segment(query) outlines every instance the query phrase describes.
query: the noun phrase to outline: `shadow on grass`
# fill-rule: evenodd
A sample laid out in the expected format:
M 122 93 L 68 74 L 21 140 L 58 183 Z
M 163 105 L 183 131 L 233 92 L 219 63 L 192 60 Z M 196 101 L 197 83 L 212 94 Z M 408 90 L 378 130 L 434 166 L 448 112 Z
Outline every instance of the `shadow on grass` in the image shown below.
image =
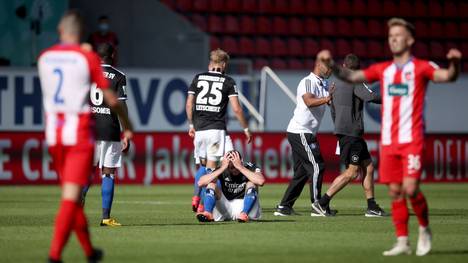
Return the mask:
M 433 256 L 442 255 L 464 255 L 468 254 L 468 250 L 432 250 L 429 255 L 435 255 Z
M 218 225 L 219 226 L 223 225 L 236 224 L 240 224 L 236 221 L 225 221 L 221 222 L 216 222 L 202 223 L 198 222 L 188 223 L 158 223 L 136 224 L 126 224 L 121 226 L 124 227 L 142 227 L 161 226 L 206 226 L 211 225 L 209 226 L 214 226 Z M 295 222 L 295 220 L 253 220 L 246 224 L 265 223 L 279 223 L 283 222 L 286 223 L 291 222 Z

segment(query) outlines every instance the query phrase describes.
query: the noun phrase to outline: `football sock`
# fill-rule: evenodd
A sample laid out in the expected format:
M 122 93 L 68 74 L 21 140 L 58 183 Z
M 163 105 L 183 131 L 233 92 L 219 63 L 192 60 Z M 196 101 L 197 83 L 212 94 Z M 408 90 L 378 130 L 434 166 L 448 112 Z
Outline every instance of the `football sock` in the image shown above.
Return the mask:
M 215 206 L 216 201 L 215 197 L 215 193 L 214 189 L 208 188 L 207 187 L 206 192 L 204 199 L 204 203 L 205 211 L 211 213 L 212 213 Z
M 198 182 L 201 177 L 206 174 L 206 170 L 205 166 L 200 165 L 200 166 L 195 175 L 194 186 L 194 196 L 200 196 L 200 195 L 202 192 L 199 186 L 198 187 Z
M 407 199 L 403 198 L 400 200 L 394 200 L 392 203 L 392 218 L 396 231 L 396 235 L 397 237 L 404 236 L 408 236 L 408 227 L 409 213 L 406 200 Z
M 91 244 L 90 237 L 87 220 L 82 206 L 78 206 L 76 213 L 74 226 L 73 228 L 82 247 L 87 257 L 91 256 L 93 252 L 93 248 Z
M 103 211 L 102 218 L 105 219 L 109 219 L 113 200 L 114 190 L 114 175 L 110 174 L 103 174 L 102 177 L 101 193 L 102 197 L 102 207 Z
M 369 198 L 368 200 L 367 198 L 367 203 L 368 209 L 374 209 L 378 206 L 377 205 L 374 198 Z
M 421 191 L 419 191 L 419 193 L 414 198 L 410 198 L 410 201 L 414 212 L 418 219 L 419 225 L 423 227 L 427 227 L 429 223 L 428 212 L 428 207 L 427 202 L 424 195 L 423 195 Z
M 91 185 L 89 185 L 91 184 L 87 185 L 84 187 L 83 187 L 81 195 L 81 205 L 85 206 L 84 205 L 85 203 L 85 199 L 88 191 Z
M 256 188 L 253 187 L 246 190 L 246 193 L 244 197 L 243 208 L 242 212 L 244 212 L 247 214 L 249 213 L 255 203 L 257 199 L 257 192 Z
M 76 212 L 78 205 L 74 201 L 68 200 L 62 200 L 59 211 L 56 217 L 53 237 L 49 254 L 49 257 L 54 260 L 60 260 L 63 249 L 69 238 L 74 222 Z
M 323 207 L 328 207 L 331 197 L 326 194 L 324 194 L 319 201 L 319 204 Z

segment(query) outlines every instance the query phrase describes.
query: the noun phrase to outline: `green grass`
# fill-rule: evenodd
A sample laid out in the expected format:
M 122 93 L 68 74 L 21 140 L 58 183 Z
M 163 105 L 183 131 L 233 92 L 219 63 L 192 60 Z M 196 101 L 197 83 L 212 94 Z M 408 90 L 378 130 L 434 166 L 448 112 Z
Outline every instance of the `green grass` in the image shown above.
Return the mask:
M 394 243 L 393 227 L 390 218 L 364 218 L 365 201 L 359 185 L 351 185 L 338 194 L 332 204 L 339 212 L 336 218 L 318 218 L 309 216 L 308 192 L 304 192 L 296 204 L 296 209 L 302 215 L 285 218 L 279 218 L 272 215 L 273 209 L 285 190 L 286 185 L 267 185 L 261 189 L 261 201 L 263 209 L 263 221 L 244 224 L 233 222 L 200 225 L 190 210 L 191 186 L 117 186 L 113 211 L 113 215 L 125 226 L 118 228 L 104 228 L 98 226 L 100 218 L 100 192 L 98 187 L 93 187 L 88 194 L 86 209 L 91 228 L 94 245 L 105 249 L 105 262 L 296 262 L 468 262 L 468 184 L 429 184 L 423 186 L 430 205 L 430 216 L 434 237 L 432 254 L 422 258 L 414 256 L 402 256 L 394 258 L 385 258 L 380 254 Z M 45 262 L 52 233 L 54 216 L 57 210 L 60 193 L 58 187 L 0 187 L 0 262 Z M 84 257 L 74 235 L 64 251 L 64 262 L 84 262 Z M 385 187 L 379 185 L 376 190 L 378 202 L 388 210 L 389 202 Z M 416 245 L 417 231 L 416 218 L 411 216 L 410 237 L 413 249 Z

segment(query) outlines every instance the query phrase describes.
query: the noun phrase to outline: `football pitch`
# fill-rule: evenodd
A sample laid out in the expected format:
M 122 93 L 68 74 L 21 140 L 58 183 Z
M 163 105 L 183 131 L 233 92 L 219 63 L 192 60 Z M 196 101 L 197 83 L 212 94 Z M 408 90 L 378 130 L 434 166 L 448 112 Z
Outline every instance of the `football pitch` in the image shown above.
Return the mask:
M 101 198 L 99 186 L 93 186 L 87 197 L 86 210 L 91 228 L 92 238 L 95 245 L 105 250 L 105 262 L 296 262 L 468 262 L 468 184 L 429 184 L 423 185 L 430 207 L 430 218 L 434 236 L 432 253 L 426 257 L 402 256 L 389 258 L 381 256 L 382 251 L 390 248 L 394 241 L 391 218 L 365 218 L 364 213 L 366 204 L 360 187 L 357 183 L 344 189 L 331 203 L 339 212 L 335 218 L 310 217 L 310 205 L 308 188 L 294 206 L 300 215 L 288 217 L 276 217 L 271 214 L 287 185 L 267 185 L 259 191 L 263 210 L 262 221 L 243 224 L 234 222 L 199 224 L 191 211 L 190 202 L 192 189 L 189 185 L 179 186 L 158 185 L 149 187 L 117 185 L 112 213 L 124 226 L 116 228 L 99 227 Z M 52 233 L 53 221 L 59 203 L 60 189 L 56 186 L 37 186 L 15 187 L 0 187 L 0 262 L 45 262 Z M 74 235 L 64 251 L 63 262 L 84 262 L 84 257 Z M 384 186 L 378 185 L 376 189 L 377 200 L 388 212 L 390 203 Z M 414 253 L 417 236 L 416 218 L 411 215 L 410 238 Z

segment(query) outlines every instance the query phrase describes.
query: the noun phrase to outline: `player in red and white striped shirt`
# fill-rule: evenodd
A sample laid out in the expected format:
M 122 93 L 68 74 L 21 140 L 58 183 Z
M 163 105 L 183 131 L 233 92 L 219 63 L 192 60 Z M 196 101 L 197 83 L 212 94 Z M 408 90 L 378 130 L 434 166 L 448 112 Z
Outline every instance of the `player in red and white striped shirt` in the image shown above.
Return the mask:
M 427 202 L 419 187 L 419 180 L 422 173 L 422 168 L 424 141 L 424 100 L 428 82 L 432 81 L 438 83 L 455 81 L 459 73 L 461 54 L 457 49 L 452 49 L 446 54 L 450 66 L 446 69 L 442 69 L 433 63 L 428 61 L 416 58 L 411 55 L 411 48 L 415 40 L 414 35 L 415 31 L 414 26 L 402 19 L 393 18 L 388 21 L 389 30 L 388 41 L 394 60 L 375 64 L 365 70 L 349 71 L 337 65 L 332 66 L 335 74 L 341 79 L 355 83 L 380 81 L 382 100 L 382 115 L 380 161 L 379 173 L 382 182 L 389 185 L 389 192 L 392 199 L 392 215 L 398 241 L 393 248 L 382 253 L 386 256 L 405 254 L 410 254 L 411 250 L 408 241 L 408 228 L 409 214 L 406 198 L 408 197 L 419 222 L 419 236 L 416 254 L 420 256 L 427 254 L 431 248 L 431 232 L 429 227 Z
M 80 46 L 80 38 L 82 26 L 80 15 L 71 11 L 63 16 L 58 26 L 60 37 L 60 43 L 49 48 L 42 52 L 38 59 L 38 68 L 43 97 L 43 101 L 46 117 L 46 139 L 54 164 L 62 185 L 62 199 L 59 211 L 56 218 L 54 234 L 49 255 L 49 262 L 60 262 L 62 252 L 71 232 L 75 232 L 81 244 L 89 262 L 98 262 L 102 257 L 102 251 L 93 248 L 90 241 L 86 217 L 80 202 L 82 187 L 88 184 L 92 170 L 92 163 L 94 151 L 94 124 L 89 105 L 89 93 L 91 84 L 95 82 L 103 91 L 104 100 L 118 113 L 127 136 L 132 136 L 131 125 L 113 92 L 109 90 L 107 81 L 103 76 L 99 58 L 94 52 L 86 50 Z

